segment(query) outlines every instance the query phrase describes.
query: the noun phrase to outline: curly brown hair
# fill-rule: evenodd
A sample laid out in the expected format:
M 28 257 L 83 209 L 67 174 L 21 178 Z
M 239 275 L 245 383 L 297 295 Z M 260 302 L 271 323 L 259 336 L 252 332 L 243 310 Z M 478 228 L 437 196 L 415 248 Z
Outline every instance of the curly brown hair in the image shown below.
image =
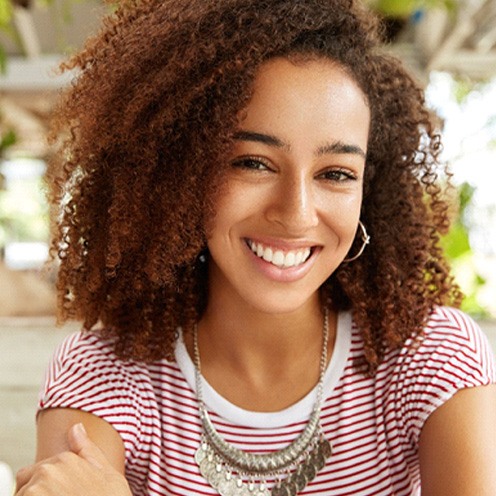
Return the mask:
M 105 331 L 116 338 L 116 352 L 122 357 L 142 360 L 171 359 L 178 328 L 191 329 L 206 307 L 208 264 L 198 261 L 206 247 L 204 217 L 213 215 L 212 198 L 221 184 L 239 113 L 249 102 L 255 75 L 262 62 L 274 57 L 324 57 L 339 62 L 362 88 L 372 111 L 361 218 L 374 241 L 357 261 L 342 264 L 322 286 L 322 295 L 334 309 L 351 309 L 365 341 L 365 357 L 372 370 L 379 364 L 387 349 L 401 345 L 408 337 L 420 333 L 435 305 L 459 303 L 460 293 L 450 277 L 438 240 L 448 225 L 447 207 L 438 179 L 447 177 L 438 160 L 441 144 L 424 104 L 423 93 L 398 61 L 380 51 L 379 23 L 371 13 L 352 0 L 141 0 L 123 4 L 105 20 L 102 31 L 64 65 L 79 72 L 56 110 L 52 137 L 58 146 L 58 158 L 49 165 L 50 199 L 60 210 L 51 253 L 60 260 L 58 279 L 59 320 L 79 319 L 90 329 L 100 322 Z M 350 253 L 357 251 L 361 243 L 357 237 Z

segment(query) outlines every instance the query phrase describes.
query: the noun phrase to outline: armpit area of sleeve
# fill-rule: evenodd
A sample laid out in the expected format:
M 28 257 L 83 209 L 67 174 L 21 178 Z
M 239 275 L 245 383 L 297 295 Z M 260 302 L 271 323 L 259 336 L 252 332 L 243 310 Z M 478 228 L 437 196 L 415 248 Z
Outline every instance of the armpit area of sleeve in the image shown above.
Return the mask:
M 411 434 L 415 442 L 419 440 L 421 431 L 428 417 L 438 408 L 450 399 L 459 391 L 463 389 L 488 385 L 496 383 L 496 368 L 494 354 L 487 338 L 476 323 L 470 318 L 461 312 L 449 309 L 444 317 L 449 319 L 442 326 L 438 325 L 429 330 L 425 340 L 418 350 L 418 354 L 423 354 L 422 367 L 416 376 L 415 392 L 412 396 L 410 417 L 413 421 Z
M 127 456 L 134 451 L 138 437 L 140 416 L 138 411 L 136 398 L 140 393 L 137 389 L 134 375 L 136 371 L 128 370 L 116 358 L 109 343 L 101 342 L 98 337 L 90 333 L 77 333 L 66 338 L 57 349 L 48 367 L 44 383 L 40 392 L 38 409 L 42 410 L 52 408 L 70 408 L 90 413 L 106 421 L 114 427 L 123 440 Z

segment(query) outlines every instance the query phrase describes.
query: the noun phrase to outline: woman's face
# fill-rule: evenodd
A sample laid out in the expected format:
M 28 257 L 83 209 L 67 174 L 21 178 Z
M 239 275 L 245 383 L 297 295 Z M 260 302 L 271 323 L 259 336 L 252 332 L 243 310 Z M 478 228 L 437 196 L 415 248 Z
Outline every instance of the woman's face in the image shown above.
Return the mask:
M 255 80 L 253 97 L 241 116 L 224 188 L 215 200 L 216 215 L 207 226 L 210 260 L 210 295 L 215 298 L 217 289 L 263 312 L 282 313 L 293 311 L 317 297 L 319 287 L 344 259 L 353 241 L 359 219 L 370 118 L 366 97 L 351 77 L 337 64 L 325 59 L 307 61 L 296 64 L 278 57 L 262 65 Z

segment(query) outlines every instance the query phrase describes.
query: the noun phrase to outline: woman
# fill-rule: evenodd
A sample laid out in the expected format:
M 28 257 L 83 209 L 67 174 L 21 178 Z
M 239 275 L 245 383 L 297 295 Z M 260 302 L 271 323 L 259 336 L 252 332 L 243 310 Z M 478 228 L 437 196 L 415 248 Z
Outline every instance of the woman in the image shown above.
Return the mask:
M 357 3 L 343 0 L 200 0 L 142 1 L 135 5 L 123 5 L 106 23 L 105 27 L 68 66 L 82 70 L 58 110 L 56 132 L 68 131 L 60 144 L 64 164 L 50 166 L 51 199 L 62 208 L 53 250 L 61 260 L 58 285 L 61 319 L 80 318 L 89 331 L 69 337 L 59 348 L 49 369 L 38 416 L 38 463 L 19 472 L 17 495 L 260 495 L 264 494 L 401 495 L 493 495 L 496 491 L 496 400 L 494 359 L 485 338 L 470 319 L 447 305 L 458 305 L 461 295 L 449 276 L 438 239 L 447 227 L 447 209 L 439 184 L 447 179 L 437 159 L 440 146 L 419 90 L 397 61 L 379 52 L 375 21 Z

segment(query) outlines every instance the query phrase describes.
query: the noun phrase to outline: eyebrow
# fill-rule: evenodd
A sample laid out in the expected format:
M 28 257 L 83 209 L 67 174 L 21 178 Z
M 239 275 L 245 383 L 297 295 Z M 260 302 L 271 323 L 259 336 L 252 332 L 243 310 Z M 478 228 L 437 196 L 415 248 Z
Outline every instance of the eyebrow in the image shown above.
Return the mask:
M 342 141 L 336 141 L 331 143 L 326 144 L 318 148 L 317 152 L 317 156 L 321 156 L 327 154 L 331 154 L 335 153 L 342 154 L 354 154 L 359 155 L 366 158 L 366 154 L 364 150 L 360 146 L 352 144 L 343 143 Z
M 234 139 L 241 141 L 251 141 L 289 150 L 291 146 L 275 136 L 268 134 L 244 130 L 246 131 L 239 131 L 234 134 Z M 366 154 L 362 148 L 357 145 L 344 143 L 341 141 L 336 141 L 324 144 L 317 149 L 316 154 L 318 157 L 327 154 L 353 154 L 361 156 L 365 158 Z
M 262 133 L 255 132 L 251 131 L 240 131 L 234 134 L 234 139 L 242 141 L 251 141 L 260 143 L 281 148 L 289 149 L 290 146 L 278 138 L 274 136 Z

